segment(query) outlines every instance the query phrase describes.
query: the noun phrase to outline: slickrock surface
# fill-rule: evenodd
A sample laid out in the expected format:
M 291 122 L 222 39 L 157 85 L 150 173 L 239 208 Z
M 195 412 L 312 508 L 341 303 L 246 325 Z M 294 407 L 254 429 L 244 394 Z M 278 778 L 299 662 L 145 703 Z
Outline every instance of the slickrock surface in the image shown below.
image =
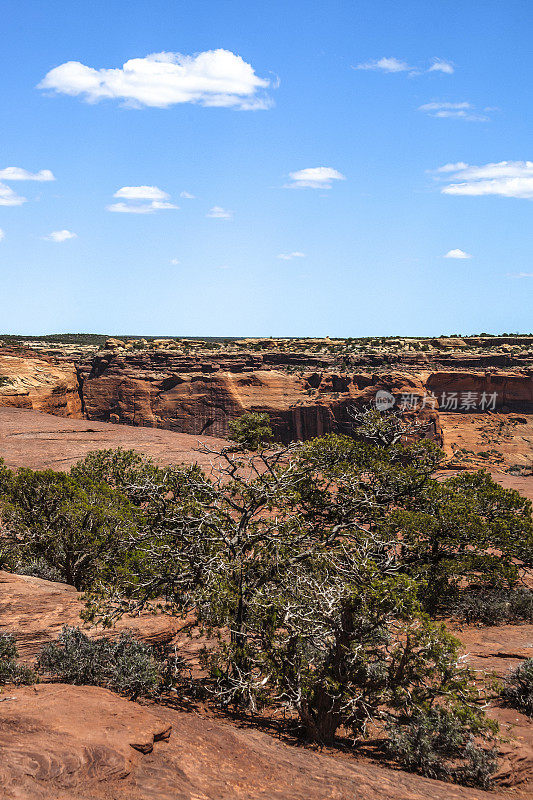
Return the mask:
M 135 449 L 165 464 L 175 464 L 196 462 L 207 468 L 211 462 L 211 458 L 195 450 L 202 441 L 215 449 L 229 443 L 212 437 L 201 437 L 155 429 L 63 418 L 22 409 L 0 407 L 0 456 L 10 468 L 25 466 L 34 469 L 67 470 L 90 451 L 111 448 Z
M 527 797 L 526 789 L 484 791 L 451 785 L 384 768 L 350 757 L 339 758 L 286 744 L 263 732 L 195 714 L 130 702 L 100 688 L 42 684 L 35 687 L 9 687 L 0 706 L 0 783 L 3 797 L 12 800 L 205 800 L 327 800 L 498 800 Z

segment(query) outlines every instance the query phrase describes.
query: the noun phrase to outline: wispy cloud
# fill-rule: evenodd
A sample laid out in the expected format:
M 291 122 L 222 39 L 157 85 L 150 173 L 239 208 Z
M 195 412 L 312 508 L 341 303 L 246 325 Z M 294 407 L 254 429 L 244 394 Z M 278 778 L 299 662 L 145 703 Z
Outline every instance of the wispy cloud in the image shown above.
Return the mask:
M 444 257 L 446 258 L 463 260 L 472 258 L 472 255 L 462 250 L 457 248 L 458 249 L 452 249 L 447 252 Z
M 516 273 L 508 273 L 508 277 L 523 278 L 533 278 L 533 272 L 520 272 Z
M 51 171 L 46 169 L 41 170 L 35 173 L 32 173 L 22 168 L 16 167 L 7 167 L 0 170 L 0 180 L 9 181 L 34 181 L 41 182 L 54 181 L 55 177 Z
M 222 207 L 218 206 L 214 206 L 208 211 L 206 215 L 208 218 L 219 219 L 223 219 L 228 220 L 233 219 L 234 213 L 233 211 L 227 210 Z
M 119 189 L 113 196 L 121 201 L 107 206 L 107 210 L 116 213 L 149 214 L 159 210 L 174 209 L 178 209 L 178 206 L 170 202 L 170 195 L 156 186 L 142 185 L 138 186 L 126 186 Z
M 0 241 L 2 241 L 5 237 L 5 233 L 3 229 L 0 229 Z
M 290 182 L 284 188 L 302 188 L 325 189 L 330 189 L 332 185 L 333 181 L 341 181 L 346 180 L 345 176 L 335 169 L 327 167 L 317 167 L 313 168 L 308 168 L 289 173 Z
M 406 73 L 411 77 L 423 74 L 423 73 L 440 72 L 446 74 L 451 74 L 455 71 L 452 62 L 441 58 L 433 58 L 429 67 L 416 67 L 411 65 L 405 61 L 394 57 L 383 57 L 381 58 L 358 64 L 352 68 L 356 70 L 373 71 L 377 71 L 390 74 Z
M 45 239 L 43 240 L 59 243 L 65 242 L 65 241 L 77 238 L 77 234 L 66 229 L 62 229 L 64 230 L 54 231 L 47 235 L 41 238 Z
M 6 184 L 0 183 L 0 206 L 19 206 L 26 202 L 26 198 L 17 194 L 17 193 L 8 186 Z
M 186 191 L 182 191 L 180 194 L 180 197 L 184 199 L 196 199 L 194 195 Z
M 367 70 L 380 71 L 388 73 L 411 72 L 413 68 L 409 66 L 409 64 L 394 57 L 382 57 L 382 58 L 356 65 L 353 69 L 362 70 Z
M 266 109 L 272 104 L 266 93 L 268 87 L 274 87 L 271 81 L 257 76 L 252 66 L 233 52 L 223 49 L 217 49 L 190 55 L 173 52 L 162 52 L 128 60 L 122 67 L 106 69 L 96 69 L 75 61 L 66 62 L 49 71 L 37 88 L 74 96 L 80 96 L 91 103 L 104 99 L 119 99 L 129 105 L 165 108 L 178 104 L 186 103 L 249 110 Z
M 305 258 L 305 253 L 298 251 L 294 251 L 289 253 L 280 253 L 277 257 L 282 260 L 289 261 L 298 258 Z
M 436 170 L 436 177 L 447 181 L 447 185 L 441 188 L 441 192 L 448 195 L 465 196 L 486 196 L 491 195 L 527 199 L 533 199 L 533 161 L 502 161 L 479 166 L 472 166 L 462 162 L 444 165 Z
M 439 58 L 434 58 L 432 64 L 427 71 L 430 72 L 441 72 L 445 74 L 454 74 L 454 68 L 453 64 L 449 61 Z
M 485 113 L 479 113 L 471 103 L 467 102 L 443 102 L 433 101 L 419 106 L 418 110 L 422 111 L 435 118 L 446 118 L 461 119 L 466 121 L 483 122 L 490 121 L 490 117 Z
M 179 265 L 180 263 L 179 259 L 175 258 L 174 258 L 170 260 L 170 263 L 173 265 Z

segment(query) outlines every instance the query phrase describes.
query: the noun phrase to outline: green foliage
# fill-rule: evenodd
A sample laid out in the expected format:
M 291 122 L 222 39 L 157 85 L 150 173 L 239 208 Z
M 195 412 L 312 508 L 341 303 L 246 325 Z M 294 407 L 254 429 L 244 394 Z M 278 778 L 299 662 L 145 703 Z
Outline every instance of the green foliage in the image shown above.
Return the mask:
M 439 482 L 432 480 L 418 494 L 406 497 L 402 508 L 395 508 L 383 525 L 383 532 L 402 542 L 404 570 L 420 584 L 427 610 L 434 612 L 465 584 L 479 583 L 479 577 L 487 588 L 515 587 L 520 574 L 520 565 L 529 566 L 533 563 L 533 528 L 531 516 L 531 502 L 512 489 L 504 489 L 495 482 L 487 472 L 468 473 Z
M 448 616 L 458 617 L 468 623 L 481 623 L 485 625 L 494 625 L 512 622 L 533 622 L 533 592 L 525 586 L 514 589 L 491 589 L 486 587 L 482 589 L 475 589 L 459 592 L 451 598 L 449 603 L 443 605 L 443 613 Z
M 465 785 L 489 789 L 492 783 L 492 778 L 497 766 L 496 749 L 478 746 L 473 736 L 479 732 L 470 722 L 454 712 L 437 706 L 426 711 L 418 710 L 412 717 L 400 721 L 396 720 L 388 726 L 387 752 L 405 769 L 416 772 L 433 779 L 452 781 Z
M 64 626 L 58 641 L 47 644 L 42 650 L 38 660 L 38 670 L 63 682 L 78 685 L 92 685 L 101 686 L 132 698 L 153 693 L 160 684 L 161 680 L 159 665 L 150 647 L 134 639 L 131 635 L 123 633 L 115 640 L 107 637 L 97 638 L 89 638 L 79 628 Z
M 507 678 L 502 693 L 502 697 L 504 702 L 528 715 L 533 717 L 533 658 L 525 661 L 516 668 Z
M 270 419 L 268 414 L 251 412 L 243 415 L 236 419 L 229 422 L 228 427 L 230 432 L 229 438 L 248 450 L 256 450 L 272 441 L 273 437 L 273 433 L 270 423 Z
M 7 683 L 24 684 L 33 683 L 35 679 L 33 672 L 29 669 L 17 664 L 18 652 L 14 635 L 6 633 L 0 634 L 0 686 Z
M 126 540 L 136 528 L 136 513 L 124 495 L 104 482 L 51 471 L 36 471 L 20 469 L 5 481 L 0 499 L 0 513 L 5 532 L 0 541 L 0 561 L 6 568 L 27 570 L 39 563 L 41 575 L 45 564 L 55 577 L 80 589 L 90 586 L 102 565 L 112 559 L 114 551 L 121 540 Z

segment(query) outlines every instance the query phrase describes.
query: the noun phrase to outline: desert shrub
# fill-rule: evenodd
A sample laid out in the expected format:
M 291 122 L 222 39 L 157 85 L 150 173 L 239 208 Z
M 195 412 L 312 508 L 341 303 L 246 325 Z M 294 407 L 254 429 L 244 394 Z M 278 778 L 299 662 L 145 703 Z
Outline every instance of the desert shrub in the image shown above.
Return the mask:
M 410 719 L 401 721 L 396 720 L 388 726 L 387 752 L 403 769 L 419 773 L 427 777 L 440 780 L 451 781 L 465 785 L 490 788 L 493 774 L 497 766 L 496 749 L 478 746 L 473 735 L 477 732 L 464 718 L 452 711 L 441 708 L 432 708 L 426 711 L 419 710 Z
M 475 591 L 465 591 L 460 593 L 447 605 L 443 606 L 443 613 L 452 616 L 457 617 L 468 623 L 481 623 L 487 626 L 501 624 L 507 622 L 533 622 L 533 592 L 524 586 L 516 589 L 483 589 Z
M 57 642 L 48 643 L 42 650 L 38 660 L 38 670 L 42 673 L 56 678 L 63 682 L 78 685 L 93 685 L 105 687 L 134 699 L 140 695 L 147 695 L 155 691 L 160 683 L 159 665 L 151 648 L 145 644 L 124 633 L 115 639 L 107 637 L 97 638 L 89 638 L 79 628 L 64 626 Z
M 16 645 L 16 640 L 14 634 L 5 633 L 0 635 L 0 685 L 8 683 L 33 683 L 35 679 L 34 673 L 29 669 L 23 666 L 17 664 L 18 653 Z
M 252 412 L 245 414 L 234 420 L 230 421 L 228 425 L 229 431 L 229 438 L 246 449 L 253 450 L 257 450 L 262 446 L 273 440 L 273 433 L 270 423 L 269 414 Z
M 38 556 L 33 559 L 13 564 L 13 571 L 17 574 L 40 578 L 49 581 L 62 582 L 63 576 L 60 570 L 49 562 L 47 559 Z
M 528 715 L 533 717 L 533 658 L 525 661 L 509 674 L 505 682 L 501 695 L 505 703 Z

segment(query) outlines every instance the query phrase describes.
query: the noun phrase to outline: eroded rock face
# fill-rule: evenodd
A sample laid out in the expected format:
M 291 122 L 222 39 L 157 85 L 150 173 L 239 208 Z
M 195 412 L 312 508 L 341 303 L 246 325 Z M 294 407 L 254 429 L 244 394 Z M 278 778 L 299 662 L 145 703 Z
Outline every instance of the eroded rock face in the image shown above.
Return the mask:
M 53 364 L 43 358 L 33 357 L 23 357 L 0 354 L 0 405 L 31 409 L 68 417 L 82 418 L 82 407 L 76 370 L 73 363 Z
M 276 437 L 282 441 L 305 439 L 340 429 L 339 425 L 348 421 L 347 408 L 370 403 L 380 388 L 399 396 L 405 393 L 422 398 L 426 389 L 418 377 L 398 372 L 380 373 L 347 373 L 315 368 L 298 375 L 265 364 L 262 357 L 249 354 L 213 359 L 200 363 L 179 355 L 146 351 L 138 354 L 116 356 L 113 352 L 96 358 L 90 368 L 79 368 L 79 374 L 85 414 L 90 419 L 102 420 L 157 427 L 193 434 L 227 436 L 229 421 L 249 411 L 269 413 Z M 432 435 L 440 442 L 440 436 L 437 414 L 427 407 L 420 415 L 432 423 Z

